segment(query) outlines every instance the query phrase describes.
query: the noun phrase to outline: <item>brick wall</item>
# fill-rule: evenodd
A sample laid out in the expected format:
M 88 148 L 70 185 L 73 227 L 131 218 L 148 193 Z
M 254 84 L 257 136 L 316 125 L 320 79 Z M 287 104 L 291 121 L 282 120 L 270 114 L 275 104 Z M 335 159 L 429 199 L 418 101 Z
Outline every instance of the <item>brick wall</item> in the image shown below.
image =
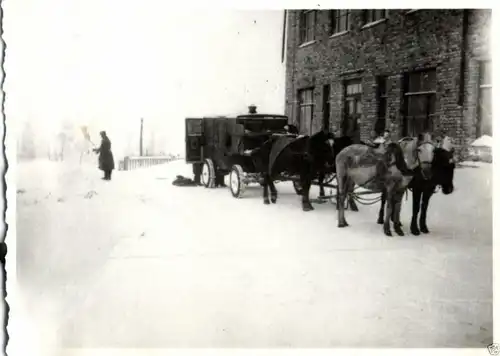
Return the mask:
M 403 73 L 420 69 L 435 68 L 437 84 L 435 129 L 450 135 L 457 143 L 463 143 L 465 137 L 469 137 L 474 129 L 473 118 L 475 114 L 474 98 L 478 72 L 473 63 L 473 56 L 489 56 L 489 48 L 484 23 L 491 19 L 491 10 L 472 10 L 469 19 L 469 35 L 465 79 L 466 100 L 463 110 L 459 102 L 464 12 L 460 10 L 421 10 L 410 13 L 404 10 L 390 10 L 388 20 L 369 27 L 363 25 L 362 10 L 352 10 L 350 31 L 337 36 L 329 36 L 329 11 L 316 11 L 315 43 L 303 46 L 299 45 L 299 11 L 288 11 L 286 82 L 286 113 L 293 121 L 297 120 L 298 111 L 296 107 L 297 91 L 302 88 L 315 86 L 315 102 L 313 124 L 314 130 L 320 130 L 322 119 L 322 88 L 324 84 L 331 84 L 330 104 L 330 126 L 333 131 L 339 127 L 343 111 L 343 80 L 361 78 L 363 89 L 362 101 L 361 138 L 366 140 L 374 126 L 377 114 L 376 77 L 382 75 L 388 76 L 388 108 L 386 118 L 387 127 L 393 121 L 402 132 L 403 118 Z M 464 116 L 468 123 L 462 121 Z

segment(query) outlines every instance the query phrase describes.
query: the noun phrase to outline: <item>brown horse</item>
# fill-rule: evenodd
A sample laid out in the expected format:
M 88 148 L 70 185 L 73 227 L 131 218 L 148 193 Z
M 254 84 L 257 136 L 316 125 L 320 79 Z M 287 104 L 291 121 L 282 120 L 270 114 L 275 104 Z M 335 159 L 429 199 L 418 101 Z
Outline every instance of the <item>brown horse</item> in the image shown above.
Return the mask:
M 408 168 L 402 148 L 398 143 L 390 143 L 385 147 L 376 149 L 365 145 L 352 145 L 341 151 L 336 158 L 338 211 L 338 227 L 348 226 L 345 218 L 344 205 L 346 197 L 353 192 L 355 184 L 375 192 L 383 193 L 387 200 L 387 208 L 384 224 L 384 233 L 388 236 L 392 236 L 390 225 L 391 217 L 394 224 L 394 229 L 399 236 L 405 235 L 401 228 L 400 218 L 401 202 L 405 191 L 413 176 L 413 172 Z M 434 147 L 429 138 L 431 134 L 425 134 L 412 144 L 408 144 L 405 151 L 412 161 L 421 166 L 423 172 L 430 172 L 433 157 Z

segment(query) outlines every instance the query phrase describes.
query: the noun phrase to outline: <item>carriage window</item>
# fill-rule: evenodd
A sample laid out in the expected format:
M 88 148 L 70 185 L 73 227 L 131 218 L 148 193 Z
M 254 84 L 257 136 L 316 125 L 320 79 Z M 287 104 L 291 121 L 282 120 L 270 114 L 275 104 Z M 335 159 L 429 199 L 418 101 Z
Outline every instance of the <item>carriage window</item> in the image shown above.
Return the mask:
M 300 42 L 301 44 L 309 42 L 314 41 L 315 37 L 316 13 L 316 11 L 312 10 L 305 10 L 300 12 L 299 26 L 300 36 Z
M 383 76 L 379 76 L 377 79 L 377 101 L 378 109 L 377 107 L 378 114 L 376 119 L 374 131 L 378 134 L 382 134 L 385 128 L 386 121 L 387 105 L 387 77 Z
M 364 24 L 367 24 L 371 23 L 384 19 L 388 18 L 388 16 L 389 10 L 385 9 L 375 9 L 371 10 L 364 10 L 363 12 L 363 16 Z
M 314 98 L 313 94 L 314 90 L 312 87 L 307 89 L 299 90 L 299 121 L 298 119 L 299 127 L 299 131 L 302 133 L 306 133 L 311 134 L 313 118 Z
M 330 35 L 347 31 L 349 31 L 351 20 L 351 10 L 330 10 L 329 16 L 330 22 Z
M 491 66 L 491 61 L 480 62 L 479 73 L 479 88 L 478 99 L 477 122 L 476 134 L 478 138 L 483 135 L 487 135 L 492 136 L 492 104 L 491 99 L 492 89 Z
M 404 135 L 414 137 L 425 131 L 432 131 L 434 128 L 434 118 L 436 114 L 436 70 L 418 71 L 405 74 L 405 105 L 406 111 Z

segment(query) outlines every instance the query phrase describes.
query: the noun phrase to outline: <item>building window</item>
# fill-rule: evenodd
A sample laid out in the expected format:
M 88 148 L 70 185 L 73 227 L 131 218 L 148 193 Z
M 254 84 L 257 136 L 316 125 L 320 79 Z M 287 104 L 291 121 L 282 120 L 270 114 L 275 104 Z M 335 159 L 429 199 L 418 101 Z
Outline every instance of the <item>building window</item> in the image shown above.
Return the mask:
M 303 89 L 298 91 L 299 107 L 299 118 L 298 123 L 300 133 L 305 134 L 311 134 L 312 130 L 313 115 L 314 105 L 314 88 Z
M 479 85 L 477 125 L 476 132 L 477 137 L 484 135 L 492 136 L 492 104 L 491 100 L 492 92 L 491 63 L 491 61 L 480 62 L 479 73 Z
M 387 91 L 387 77 L 383 76 L 377 77 L 377 116 L 374 130 L 377 135 L 382 134 L 385 129 L 386 124 L 387 104 L 388 106 L 387 99 L 388 96 Z
M 342 135 L 352 137 L 355 141 L 359 139 L 359 123 L 362 113 L 362 84 L 361 79 L 355 79 L 344 82 L 344 118 L 342 124 Z
M 316 10 L 306 10 L 300 12 L 300 22 L 299 26 L 300 32 L 300 43 L 303 44 L 309 42 L 315 41 L 315 34 L 316 14 Z
M 433 131 L 434 127 L 434 119 L 436 112 L 436 70 L 428 70 L 426 71 L 420 71 L 406 74 L 404 78 L 405 79 L 404 88 L 406 113 L 405 117 L 404 134 L 406 136 L 416 137 L 419 134 L 428 131 Z
M 350 26 L 351 22 L 351 10 L 330 10 L 329 16 L 330 18 L 330 35 L 344 32 L 349 31 Z
M 328 84 L 323 86 L 323 125 L 323 129 L 328 130 L 329 130 L 330 126 L 330 109 L 331 111 L 330 104 L 330 85 Z
M 388 16 L 389 10 L 385 9 L 376 9 L 374 10 L 364 10 L 363 12 L 363 16 L 364 24 L 368 24 L 371 23 L 388 18 Z

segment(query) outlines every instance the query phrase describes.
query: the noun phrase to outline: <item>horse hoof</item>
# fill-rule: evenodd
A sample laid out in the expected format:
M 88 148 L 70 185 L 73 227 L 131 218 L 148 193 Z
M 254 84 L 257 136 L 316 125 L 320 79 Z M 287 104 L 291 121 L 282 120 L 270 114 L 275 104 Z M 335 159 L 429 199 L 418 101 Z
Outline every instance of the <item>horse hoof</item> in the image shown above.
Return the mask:
M 388 231 L 384 230 L 384 234 L 389 237 L 392 237 L 393 236 L 391 232 L 392 231 Z
M 349 208 L 350 206 L 350 210 L 354 212 L 358 212 L 359 210 L 357 206 L 355 205 L 350 205 Z
M 268 200 L 264 200 L 264 204 L 267 205 L 271 204 L 270 203 L 270 201 Z
M 384 222 L 383 218 L 379 218 L 377 221 L 377 224 L 383 224 Z
M 274 205 L 277 201 L 277 197 L 272 197 L 271 200 L 271 201 Z
M 302 209 L 306 212 L 314 210 L 314 208 L 310 205 L 303 205 Z
M 405 236 L 405 235 L 404 231 L 398 228 L 396 228 L 395 231 L 399 236 Z
M 411 233 L 416 236 L 420 235 L 420 231 L 416 225 L 412 225 L 410 228 Z
M 421 227 L 420 230 L 422 233 L 427 234 L 429 233 L 429 229 L 428 231 L 427 227 L 423 226 L 425 227 Z
M 347 222 L 339 222 L 338 225 L 339 228 L 341 228 L 349 226 Z

